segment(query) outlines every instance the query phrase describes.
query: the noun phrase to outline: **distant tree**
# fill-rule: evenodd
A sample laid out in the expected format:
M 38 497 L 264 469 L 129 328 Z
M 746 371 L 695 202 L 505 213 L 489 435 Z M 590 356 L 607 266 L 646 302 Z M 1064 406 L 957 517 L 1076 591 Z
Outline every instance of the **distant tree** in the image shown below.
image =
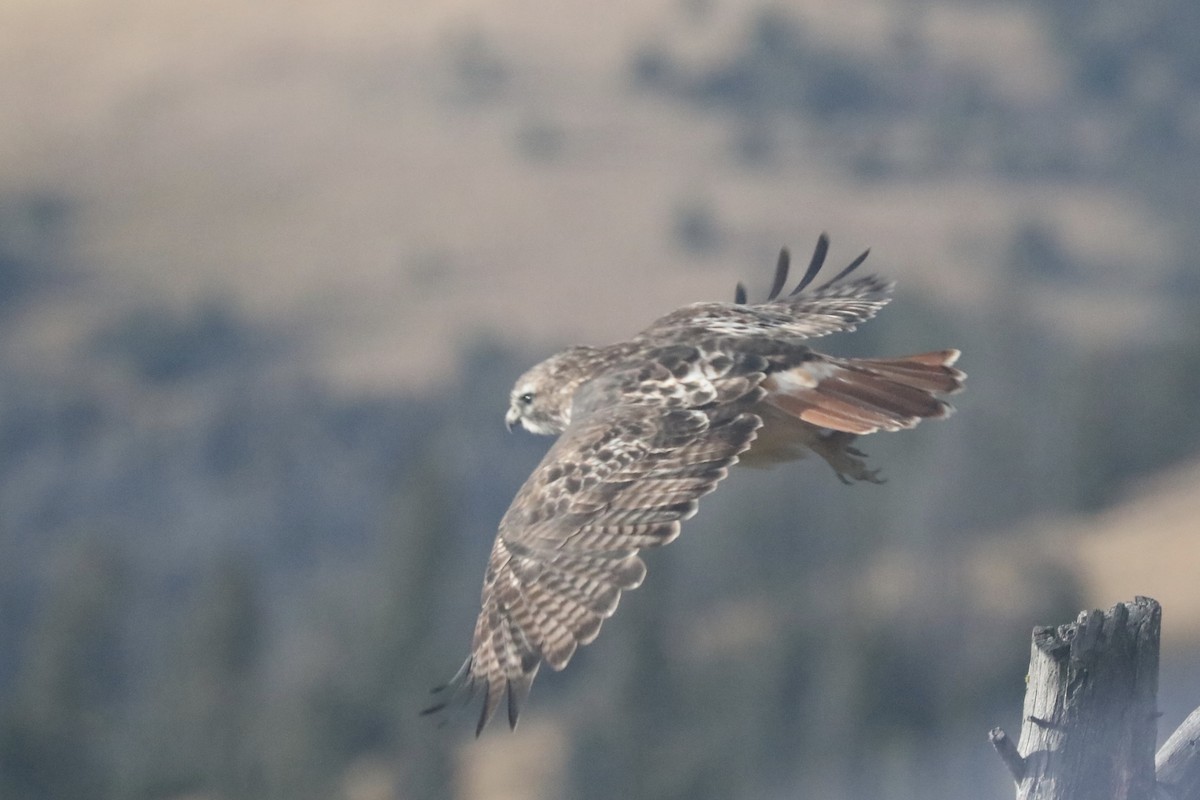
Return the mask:
M 150 383 L 167 384 L 211 373 L 216 370 L 242 370 L 261 361 L 271 350 L 271 341 L 266 334 L 237 313 L 227 301 L 210 300 L 188 312 L 180 313 L 157 307 L 139 309 L 101 329 L 94 337 L 95 354 L 126 363 L 137 377 Z
M 228 800 L 261 797 L 259 754 L 252 731 L 262 705 L 256 681 L 258 657 L 263 648 L 262 611 L 259 604 L 256 571 L 251 564 L 228 557 L 209 567 L 199 577 L 182 609 L 163 603 L 155 614 L 158 623 L 148 645 L 144 638 L 133 647 L 139 662 L 126 665 L 130 690 L 124 702 L 121 723 L 113 739 L 116 745 L 107 765 L 111 775 L 111 797 L 165 797 L 203 791 Z
M 450 81 L 450 96 L 455 101 L 474 104 L 489 102 L 502 96 L 511 83 L 511 69 L 495 45 L 482 29 L 468 28 L 457 32 L 446 39 L 444 57 L 447 64 Z
M 723 244 L 724 236 L 720 221 L 715 210 L 709 202 L 693 199 L 682 203 L 674 210 L 673 229 L 673 237 L 678 245 L 686 252 L 695 255 L 706 255 L 718 252 Z
M 256 719 L 255 708 L 262 706 L 258 682 L 258 661 L 266 642 L 256 566 L 230 553 L 219 561 L 200 585 L 194 603 L 181 628 L 181 659 L 177 666 L 186 681 L 182 688 L 190 708 L 185 723 L 196 732 L 192 757 L 201 770 L 205 786 L 224 798 L 256 798 L 261 796 L 261 769 L 256 762 L 259 752 L 249 744 Z
M 28 301 L 30 294 L 40 287 L 51 285 L 64 271 L 59 259 L 63 247 L 61 241 L 69 227 L 71 206 L 59 195 L 44 193 L 36 193 L 31 195 L 0 196 L 0 315 Z
M 21 655 L 16 685 L 0 718 L 0 795 L 17 800 L 39 798 L 87 799 L 107 797 L 113 782 L 110 766 L 120 727 L 121 709 L 129 691 L 123 660 L 122 621 L 127 607 L 129 585 L 124 557 L 98 537 L 86 536 L 71 541 L 61 550 L 46 588 L 47 595 L 24 642 L 16 643 Z
M 1009 247 L 1008 260 L 1010 268 L 1019 275 L 1025 275 L 1035 278 L 1045 278 L 1062 279 L 1074 277 L 1078 278 L 1078 267 L 1071 255 L 1067 252 L 1053 227 L 1045 222 L 1031 220 L 1021 224 L 1013 235 Z

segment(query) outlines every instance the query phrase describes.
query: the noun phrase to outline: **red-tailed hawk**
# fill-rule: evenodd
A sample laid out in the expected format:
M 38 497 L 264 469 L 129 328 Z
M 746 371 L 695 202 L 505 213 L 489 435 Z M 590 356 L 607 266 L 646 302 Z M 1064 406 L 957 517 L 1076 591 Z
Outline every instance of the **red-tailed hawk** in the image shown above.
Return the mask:
M 734 463 L 778 463 L 814 451 L 828 462 L 842 481 L 878 480 L 851 445 L 857 435 L 914 427 L 922 418 L 945 417 L 953 410 L 940 396 L 961 390 L 966 375 L 952 366 L 960 352 L 950 349 L 894 358 L 835 358 L 810 349 L 807 340 L 856 327 L 888 303 L 892 284 L 872 276 L 847 278 L 866 259 L 866 252 L 821 287 L 807 289 L 824 262 L 829 240 L 822 234 L 805 276 L 789 294 L 781 294 L 788 274 L 788 253 L 782 251 L 767 301 L 749 305 L 740 283 L 734 303 L 706 302 L 686 306 L 658 320 L 630 340 L 603 347 L 571 347 L 522 374 L 512 391 L 505 423 L 559 438 L 521 488 L 501 522 L 486 571 L 470 655 L 455 677 L 439 690 L 446 698 L 424 713 L 436 712 L 452 700 L 484 693 L 477 735 L 507 695 L 508 722 L 513 728 L 541 663 L 563 670 L 579 645 L 591 643 L 625 591 L 639 587 L 647 571 L 638 551 L 667 544 L 679 534 L 681 522 L 696 513 L 698 499 L 712 491 Z

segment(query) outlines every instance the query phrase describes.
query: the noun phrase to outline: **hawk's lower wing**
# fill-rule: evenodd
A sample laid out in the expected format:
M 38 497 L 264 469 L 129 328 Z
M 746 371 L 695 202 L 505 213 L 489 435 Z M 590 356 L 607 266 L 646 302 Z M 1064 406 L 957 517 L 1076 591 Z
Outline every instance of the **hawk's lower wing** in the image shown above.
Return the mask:
M 762 396 L 761 373 L 731 379 L 716 387 L 719 398 L 698 408 L 652 402 L 653 390 L 594 411 L 572 422 L 521 489 L 502 522 L 487 568 L 471 655 L 450 688 L 470 695 L 482 688 L 485 697 L 477 734 L 508 694 L 508 720 L 513 726 L 541 662 L 562 670 L 578 646 L 593 641 L 605 619 L 614 613 L 622 591 L 639 586 L 646 572 L 638 550 L 668 543 L 678 535 L 681 521 L 695 513 L 698 499 L 712 490 L 754 438 L 762 421 L 747 409 Z M 665 391 L 665 401 L 679 400 L 678 392 Z M 662 370 L 665 388 L 674 377 Z

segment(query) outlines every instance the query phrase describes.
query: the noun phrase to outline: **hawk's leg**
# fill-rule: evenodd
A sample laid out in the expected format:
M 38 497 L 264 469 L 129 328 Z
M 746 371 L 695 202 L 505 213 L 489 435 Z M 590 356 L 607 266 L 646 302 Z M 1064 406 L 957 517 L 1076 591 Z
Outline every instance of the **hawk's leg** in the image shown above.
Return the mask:
M 856 481 L 865 481 L 877 484 L 885 483 L 885 479 L 878 477 L 880 469 L 868 469 L 865 460 L 866 454 L 850 445 L 856 438 L 854 434 L 838 431 L 832 431 L 818 439 L 809 446 L 832 467 L 840 480 L 848 486 Z

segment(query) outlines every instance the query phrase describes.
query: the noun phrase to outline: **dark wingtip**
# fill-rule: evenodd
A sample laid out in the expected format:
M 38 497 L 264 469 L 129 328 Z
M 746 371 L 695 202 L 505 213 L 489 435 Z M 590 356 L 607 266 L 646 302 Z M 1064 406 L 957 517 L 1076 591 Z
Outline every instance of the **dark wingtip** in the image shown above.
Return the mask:
M 510 678 L 507 682 L 507 714 L 510 729 L 516 730 L 519 715 L 529 696 L 532 684 L 536 675 L 540 659 L 528 654 L 523 660 L 522 667 L 522 674 L 516 678 Z
M 447 702 L 442 702 L 421 710 L 418 716 L 426 716 L 437 713 L 442 710 L 447 706 Z
M 790 260 L 790 254 L 787 248 L 785 247 L 780 251 L 772 284 L 767 299 L 768 301 L 773 300 L 778 297 L 786 282 L 789 270 Z
M 432 695 L 439 696 L 435 703 L 419 711 L 419 716 L 429 716 L 445 710 L 452 705 L 471 695 L 474 682 L 468 674 L 473 660 L 469 657 L 451 679 L 445 683 L 434 687 L 430 691 Z
M 478 739 L 481 733 L 489 719 L 491 714 L 489 704 L 491 689 L 491 685 L 485 682 L 484 689 L 484 693 L 482 709 L 475 730 L 475 737 Z
M 848 275 L 864 263 L 870 253 L 870 249 L 868 248 L 848 265 L 827 282 L 823 284 L 820 288 L 824 288 L 836 283 Z
M 809 264 L 802 279 L 792 291 L 791 295 L 797 294 L 809 285 L 823 266 L 829 247 L 829 238 L 826 232 L 821 232 Z
M 511 686 L 510 685 L 508 694 L 507 715 L 510 730 L 515 730 L 517 726 L 520 711 L 519 702 Z
M 809 263 L 800 281 L 790 292 L 789 296 L 797 295 L 806 289 L 813 281 L 824 265 L 830 245 L 830 238 L 826 232 L 822 232 L 819 236 Z M 786 283 L 790 265 L 790 252 L 785 246 L 780 252 L 777 262 L 774 277 L 766 301 L 773 301 L 779 297 Z M 832 278 L 817 287 L 817 291 L 827 288 L 846 277 L 864 263 L 871 252 L 868 248 Z M 745 287 L 740 281 L 735 288 L 734 303 L 740 305 L 747 303 L 747 292 Z

